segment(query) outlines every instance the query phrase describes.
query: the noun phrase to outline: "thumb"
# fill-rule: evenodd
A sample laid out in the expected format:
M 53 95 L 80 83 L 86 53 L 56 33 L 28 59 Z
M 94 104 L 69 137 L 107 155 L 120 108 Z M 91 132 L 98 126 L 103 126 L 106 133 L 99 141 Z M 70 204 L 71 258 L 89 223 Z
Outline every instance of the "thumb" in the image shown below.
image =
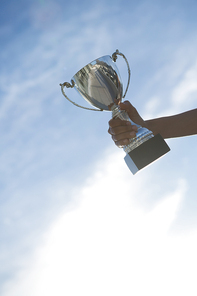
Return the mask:
M 128 101 L 124 101 L 119 104 L 119 106 L 121 110 L 125 110 L 128 114 L 130 118 L 133 122 L 142 126 L 144 125 L 144 121 L 139 114 L 136 108 Z

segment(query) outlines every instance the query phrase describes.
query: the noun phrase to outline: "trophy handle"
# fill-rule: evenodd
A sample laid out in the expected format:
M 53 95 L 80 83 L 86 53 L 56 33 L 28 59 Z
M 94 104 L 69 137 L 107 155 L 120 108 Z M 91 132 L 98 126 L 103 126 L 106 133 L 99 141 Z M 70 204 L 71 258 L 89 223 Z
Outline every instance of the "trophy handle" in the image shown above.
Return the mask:
M 87 110 L 98 111 L 103 111 L 103 109 L 95 109 L 89 108 L 79 105 L 68 98 L 69 97 L 65 94 L 64 90 L 64 87 L 70 88 L 74 88 L 75 84 L 73 80 L 71 80 L 71 83 L 73 84 L 71 84 L 67 82 L 62 83 L 64 84 L 60 84 L 62 93 L 66 98 L 66 99 L 76 106 Z
M 128 61 L 125 56 L 125 55 L 119 52 L 119 50 L 115 50 L 117 51 L 113 53 L 112 56 L 113 61 L 116 62 L 117 58 L 117 55 L 119 55 L 123 57 L 127 65 L 128 69 L 128 80 L 126 89 L 124 94 L 122 98 L 125 98 L 126 94 L 127 93 L 130 81 L 131 71 L 130 72 L 130 67 Z

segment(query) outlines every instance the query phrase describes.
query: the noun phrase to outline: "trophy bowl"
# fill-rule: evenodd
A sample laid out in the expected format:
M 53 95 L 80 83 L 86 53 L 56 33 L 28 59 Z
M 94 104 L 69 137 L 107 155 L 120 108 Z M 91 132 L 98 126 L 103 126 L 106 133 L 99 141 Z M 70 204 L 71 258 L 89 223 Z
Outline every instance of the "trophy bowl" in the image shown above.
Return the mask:
M 118 69 L 116 65 L 110 56 L 104 56 L 90 63 L 83 68 L 74 75 L 72 79 L 77 90 L 85 100 L 89 102 L 93 106 L 101 110 L 109 111 L 111 106 L 116 103 L 122 99 L 122 94 L 123 90 L 122 83 Z
M 66 98 L 68 100 L 76 106 L 85 109 L 96 111 L 112 111 L 112 118 L 119 118 L 123 120 L 127 120 L 138 127 L 135 138 L 131 139 L 128 145 L 122 146 L 126 154 L 124 159 L 131 172 L 134 174 L 169 151 L 170 149 L 160 134 L 154 136 L 152 132 L 147 129 L 136 124 L 130 119 L 126 111 L 119 109 L 119 104 L 126 95 L 130 81 L 130 69 L 129 64 L 125 56 L 117 50 L 111 56 L 107 55 L 99 58 L 88 64 L 76 73 L 71 79 L 71 83 L 65 82 L 60 84 L 62 93 Z M 77 104 L 68 98 L 64 90 L 65 87 L 70 88 L 74 87 L 87 102 L 96 108 L 87 108 Z M 127 64 L 128 70 L 128 80 L 126 89 L 123 96 L 123 86 L 120 74 L 116 64 L 117 54 L 123 57 Z

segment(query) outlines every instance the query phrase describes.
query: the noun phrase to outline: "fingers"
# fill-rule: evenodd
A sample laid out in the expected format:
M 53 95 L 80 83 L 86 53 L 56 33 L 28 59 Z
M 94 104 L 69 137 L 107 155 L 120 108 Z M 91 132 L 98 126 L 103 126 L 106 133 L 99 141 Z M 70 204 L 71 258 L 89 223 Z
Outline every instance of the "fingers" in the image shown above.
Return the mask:
M 121 147 L 125 145 L 129 144 L 131 138 L 134 138 L 136 135 L 137 128 L 135 125 L 131 125 L 131 122 L 118 119 L 111 119 L 109 122 L 109 126 L 108 133 L 111 134 L 113 140 L 118 147 Z
M 111 135 L 113 140 L 118 147 L 121 147 L 125 145 L 129 145 L 130 139 L 135 137 L 138 128 L 135 124 L 142 126 L 146 126 L 145 122 L 141 117 L 135 107 L 128 101 L 118 103 L 121 110 L 125 110 L 129 116 L 131 120 L 131 122 L 129 121 L 121 120 L 118 118 L 114 118 L 109 121 L 109 127 L 108 131 Z

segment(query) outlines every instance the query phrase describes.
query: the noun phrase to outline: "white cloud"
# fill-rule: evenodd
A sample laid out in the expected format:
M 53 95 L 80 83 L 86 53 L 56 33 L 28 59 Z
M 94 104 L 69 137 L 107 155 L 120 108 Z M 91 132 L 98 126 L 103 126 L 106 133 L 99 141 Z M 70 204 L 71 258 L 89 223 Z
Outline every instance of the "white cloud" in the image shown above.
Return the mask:
M 160 105 L 160 98 L 155 96 L 151 98 L 150 98 L 146 104 L 145 109 L 146 107 L 145 113 L 146 111 L 145 116 L 147 118 L 154 118 L 157 113 L 158 108 Z
M 193 274 L 191 270 L 197 263 L 196 253 L 197 241 L 197 230 L 185 236 L 170 232 L 170 228 L 176 217 L 178 209 L 187 189 L 185 180 L 181 180 L 174 191 L 159 202 L 155 207 L 148 211 L 136 206 L 133 197 L 141 193 L 141 188 L 149 190 L 146 183 L 146 174 L 142 174 L 137 180 L 130 176 L 125 169 L 121 153 L 117 152 L 110 156 L 106 155 L 102 162 L 97 165 L 95 172 L 87 181 L 83 187 L 78 189 L 78 193 L 75 197 L 76 205 L 72 208 L 67 208 L 53 224 L 43 238 L 43 244 L 36 249 L 34 257 L 17 275 L 15 279 L 7 284 L 4 290 L 3 296 L 40 296 L 46 294 L 50 296 L 55 294 L 61 296 L 66 295 L 70 296 L 85 295 L 133 295 L 141 296 L 148 293 L 154 296 L 159 295 L 185 295 L 187 289 L 192 296 L 197 292 Z
M 172 96 L 172 102 L 174 105 L 178 105 L 181 107 L 196 102 L 197 90 L 197 62 L 195 62 L 184 74 L 183 78 L 182 79 L 177 85 L 173 91 Z
M 169 74 L 169 76 L 172 80 L 168 90 L 164 90 L 161 88 L 160 90 L 156 89 L 155 92 L 158 94 L 150 97 L 145 105 L 145 109 L 144 118 L 153 118 L 163 116 L 172 115 L 181 112 L 183 112 L 196 107 L 197 85 L 196 83 L 197 79 L 197 63 L 190 65 L 191 61 L 187 63 L 187 69 L 182 69 L 183 72 L 178 72 L 175 78 L 173 73 Z M 167 69 L 162 69 L 159 75 L 159 79 L 163 80 L 167 70 L 169 72 L 174 72 L 179 65 L 175 64 L 171 67 L 167 67 Z M 157 78 L 154 79 L 155 83 L 157 82 Z

